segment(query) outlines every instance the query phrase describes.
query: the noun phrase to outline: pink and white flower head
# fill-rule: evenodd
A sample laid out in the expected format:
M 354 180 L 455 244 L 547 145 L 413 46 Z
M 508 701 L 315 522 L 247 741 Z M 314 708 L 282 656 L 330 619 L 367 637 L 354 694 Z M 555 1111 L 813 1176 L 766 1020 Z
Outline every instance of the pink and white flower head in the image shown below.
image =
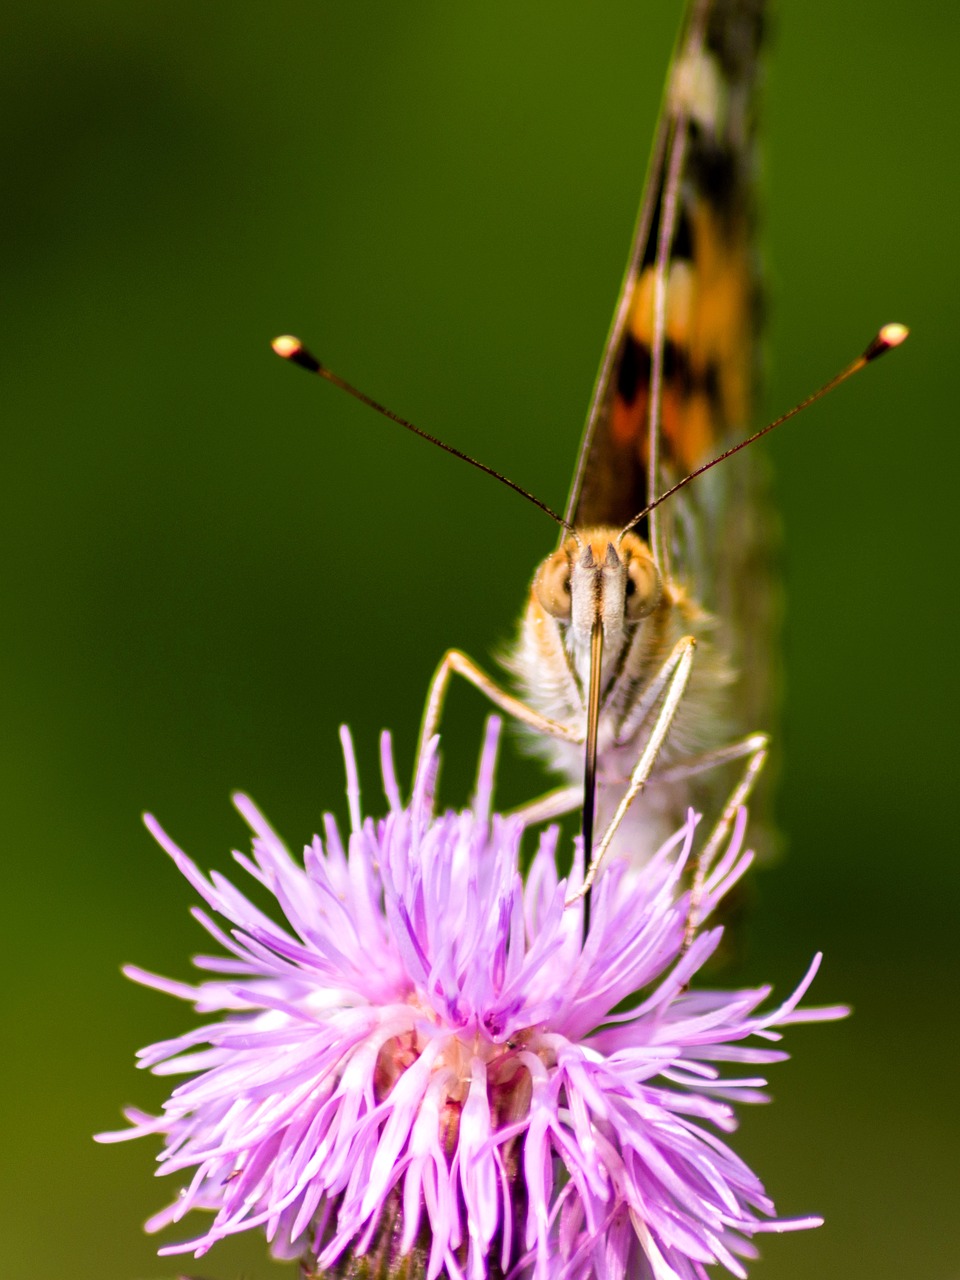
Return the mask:
M 756 1233 L 817 1225 L 820 1219 L 778 1220 L 760 1182 L 718 1135 L 736 1127 L 731 1103 L 765 1101 L 759 1069 L 787 1056 L 767 1046 L 790 1023 L 839 1017 L 843 1008 L 798 1010 L 820 957 L 788 1001 L 763 1013 L 769 989 L 695 991 L 690 983 L 721 940 L 719 926 L 688 933 L 689 893 L 683 889 L 697 821 L 695 816 L 637 873 L 615 862 L 594 889 L 589 934 L 583 939 L 582 903 L 564 905 L 581 874 L 579 857 L 569 884 L 556 873 L 554 830 L 543 835 L 524 879 L 518 866 L 521 821 L 490 815 L 497 730 L 493 722 L 482 756 L 476 801 L 470 811 L 433 816 L 433 757 L 422 764 L 410 807 L 402 805 L 385 736 L 382 751 L 387 817 L 362 820 L 353 753 L 344 730 L 351 826 L 347 849 L 331 817 L 297 864 L 249 798 L 235 800 L 254 832 L 253 858 L 236 853 L 238 863 L 273 894 L 288 923 L 281 928 L 217 872 L 206 878 L 151 817 L 147 825 L 212 911 L 231 924 L 227 933 L 201 908 L 194 913 L 226 954 L 195 960 L 210 976 L 191 986 L 128 968 L 128 977 L 182 998 L 218 1020 L 142 1051 L 140 1064 L 158 1074 L 185 1075 L 157 1118 L 129 1110 L 132 1127 L 101 1141 L 158 1133 L 166 1139 L 159 1170 L 182 1185 L 172 1206 L 147 1224 L 157 1230 L 200 1208 L 214 1219 L 198 1238 L 160 1251 L 203 1253 L 227 1235 L 262 1226 L 276 1255 L 306 1258 L 308 1270 L 336 1272 L 349 1258 L 369 1256 L 372 1274 L 389 1276 L 413 1251 L 418 1275 L 484 1280 L 489 1276 L 615 1280 L 628 1276 L 705 1280 L 710 1263 L 741 1277 Z M 749 864 L 740 816 L 728 848 L 706 878 L 699 913 L 703 921 Z

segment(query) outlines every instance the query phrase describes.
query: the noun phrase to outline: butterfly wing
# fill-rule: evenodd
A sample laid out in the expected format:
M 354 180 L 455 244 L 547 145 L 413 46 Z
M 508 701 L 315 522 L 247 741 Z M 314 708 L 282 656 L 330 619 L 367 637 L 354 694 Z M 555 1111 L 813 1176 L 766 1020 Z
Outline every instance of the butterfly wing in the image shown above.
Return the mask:
M 628 266 L 593 395 L 566 515 L 576 526 L 624 525 L 670 485 L 747 433 L 753 425 L 761 302 L 755 235 L 756 103 L 764 19 L 763 0 L 709 0 L 691 5 L 672 64 Z M 705 474 L 659 508 L 636 530 L 649 540 L 661 569 L 717 616 L 727 650 L 745 678 L 737 718 L 750 728 L 764 727 L 769 716 L 770 542 L 763 459 L 755 448 Z

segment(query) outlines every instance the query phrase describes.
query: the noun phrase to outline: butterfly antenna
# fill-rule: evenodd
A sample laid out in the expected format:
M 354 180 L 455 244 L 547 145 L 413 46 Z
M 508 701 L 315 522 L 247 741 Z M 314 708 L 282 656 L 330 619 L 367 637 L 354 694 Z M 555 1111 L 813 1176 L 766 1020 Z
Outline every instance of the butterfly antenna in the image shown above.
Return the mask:
M 502 474 L 471 456 L 446 443 L 423 430 L 352 385 L 325 366 L 296 337 L 285 335 L 272 340 L 271 345 L 276 354 L 287 361 L 323 378 L 372 409 L 430 443 L 451 454 L 497 480 L 537 507 L 569 532 L 574 533 L 573 526 L 541 500 Z
M 898 323 L 889 323 L 883 327 L 856 359 L 817 390 L 805 398 L 792 408 L 750 436 L 694 470 L 664 492 L 628 522 L 620 532 L 620 538 L 669 498 L 697 477 L 780 426 L 829 393 L 842 383 L 890 350 L 902 344 L 909 334 L 908 327 Z

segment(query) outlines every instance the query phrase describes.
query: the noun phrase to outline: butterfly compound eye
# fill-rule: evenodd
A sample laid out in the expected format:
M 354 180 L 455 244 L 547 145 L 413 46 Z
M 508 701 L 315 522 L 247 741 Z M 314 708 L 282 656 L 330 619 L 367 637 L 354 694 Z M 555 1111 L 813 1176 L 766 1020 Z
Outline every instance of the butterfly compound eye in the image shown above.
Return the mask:
M 571 614 L 571 567 L 569 559 L 565 551 L 561 548 L 541 564 L 534 581 L 534 592 L 538 601 L 549 614 L 561 621 L 569 621 Z
M 633 555 L 627 562 L 627 575 L 625 609 L 625 616 L 628 622 L 638 621 L 654 610 L 660 599 L 661 593 L 661 578 L 654 561 L 646 556 Z

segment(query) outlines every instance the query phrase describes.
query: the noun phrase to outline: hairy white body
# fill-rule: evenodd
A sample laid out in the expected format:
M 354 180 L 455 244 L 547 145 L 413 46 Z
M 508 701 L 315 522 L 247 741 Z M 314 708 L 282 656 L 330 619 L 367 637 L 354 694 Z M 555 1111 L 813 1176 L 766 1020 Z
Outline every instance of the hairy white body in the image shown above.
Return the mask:
M 619 827 L 613 848 L 642 863 L 681 823 L 692 798 L 689 777 L 670 779 L 670 769 L 720 749 L 729 739 L 730 718 L 725 709 L 732 674 L 714 639 L 714 621 L 676 583 L 662 581 L 645 542 L 631 534 L 619 539 L 617 530 L 601 528 L 583 531 L 542 564 L 531 587 L 517 642 L 504 657 L 524 703 L 549 721 L 567 727 L 580 742 L 538 732 L 527 735 L 531 749 L 574 785 L 582 786 L 593 619 L 600 616 L 603 628 L 597 756 L 597 830 L 602 833 L 612 819 L 662 706 L 666 687 L 657 679 L 681 639 L 691 637 L 697 645 L 685 693 L 672 720 L 653 775 Z M 585 553 L 595 567 L 579 571 Z

